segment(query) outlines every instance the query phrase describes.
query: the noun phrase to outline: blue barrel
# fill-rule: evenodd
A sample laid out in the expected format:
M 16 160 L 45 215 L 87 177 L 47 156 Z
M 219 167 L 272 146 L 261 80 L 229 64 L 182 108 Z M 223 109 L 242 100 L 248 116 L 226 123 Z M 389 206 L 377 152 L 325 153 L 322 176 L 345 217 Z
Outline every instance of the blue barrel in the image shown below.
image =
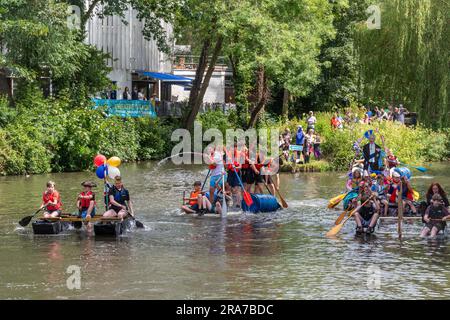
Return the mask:
M 398 167 L 394 170 L 401 175 L 401 177 L 407 176 L 405 177 L 408 179 L 410 179 L 412 175 L 412 174 L 410 169 L 406 167 Z
M 246 212 L 258 213 L 259 212 L 272 212 L 277 210 L 281 207 L 280 206 L 275 196 L 271 195 L 259 194 L 252 194 L 251 197 L 253 201 L 253 203 L 250 207 L 246 204 L 244 200 L 242 200 L 242 209 Z

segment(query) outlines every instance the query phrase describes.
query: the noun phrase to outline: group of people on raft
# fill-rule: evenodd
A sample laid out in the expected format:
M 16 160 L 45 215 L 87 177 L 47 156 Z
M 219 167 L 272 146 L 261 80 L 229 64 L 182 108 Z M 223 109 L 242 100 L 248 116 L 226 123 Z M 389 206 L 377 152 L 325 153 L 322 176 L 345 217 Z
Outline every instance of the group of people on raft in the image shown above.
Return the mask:
M 133 207 L 128 190 L 124 187 L 121 176 L 116 176 L 114 179 L 114 184 L 109 183 L 105 177 L 105 191 L 104 195 L 105 207 L 105 212 L 103 213 L 103 217 L 118 217 L 123 219 L 129 214 L 134 215 Z M 77 216 L 88 221 L 95 216 L 97 204 L 96 201 L 96 196 L 92 189 L 97 186 L 94 182 L 86 181 L 81 184 L 83 187 L 83 191 L 78 194 L 76 204 L 78 211 Z M 56 189 L 56 185 L 54 181 L 48 181 L 46 185 L 46 189 L 43 193 L 40 209 L 44 209 L 44 218 L 51 218 L 60 217 L 62 212 L 62 203 L 60 194 Z M 89 228 L 91 226 L 88 222 Z
M 256 152 L 256 148 L 243 146 L 239 146 L 236 142 L 232 147 L 228 148 L 221 145 L 217 145 L 211 148 L 204 156 L 204 160 L 209 166 L 209 170 L 204 182 L 198 181 L 194 182 L 193 189 L 190 193 L 189 197 L 183 197 L 183 202 L 182 211 L 189 214 L 195 213 L 201 215 L 208 213 L 222 214 L 222 205 L 224 196 L 228 208 L 233 208 L 240 209 L 244 192 L 258 194 L 264 193 L 264 187 L 273 196 L 280 186 L 278 170 L 279 163 L 274 158 L 266 156 L 266 153 L 262 151 Z M 204 187 L 209 176 L 209 188 L 204 192 Z
M 401 205 L 407 213 L 412 215 L 421 214 L 425 225 L 420 236 L 425 237 L 429 235 L 435 236 L 446 228 L 446 220 L 450 220 L 448 197 L 439 183 L 432 183 L 426 195 L 426 201 L 417 204 L 419 194 L 413 189 L 410 179 L 410 173 L 409 169 L 399 167 L 400 163 L 392 151 L 386 148 L 383 136 L 381 136 L 383 147 L 375 143 L 376 137 L 372 130 L 365 134 L 369 141 L 366 145 L 360 148 L 361 139 L 354 143 L 355 157 L 352 162 L 346 187 L 348 192 L 343 199 L 344 209 L 349 212 L 356 209 L 354 215 L 357 233 L 373 233 L 378 220 L 381 215 L 385 216 L 398 213 L 398 206 Z

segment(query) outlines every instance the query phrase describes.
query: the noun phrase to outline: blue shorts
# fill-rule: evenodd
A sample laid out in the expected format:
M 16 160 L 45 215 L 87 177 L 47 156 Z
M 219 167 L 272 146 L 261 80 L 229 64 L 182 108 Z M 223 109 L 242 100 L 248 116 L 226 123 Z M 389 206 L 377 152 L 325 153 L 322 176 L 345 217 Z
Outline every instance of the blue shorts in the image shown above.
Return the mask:
M 189 206 L 189 208 L 196 212 L 201 211 L 199 209 L 199 205 L 198 204 L 194 204 L 194 205 Z
M 80 217 L 83 219 L 85 219 L 87 216 L 88 209 L 85 209 L 81 211 L 81 213 Z M 94 217 L 95 215 L 95 207 L 94 207 L 91 213 L 91 217 Z
M 217 175 L 215 176 L 211 176 L 210 179 L 210 188 L 216 188 L 216 183 L 218 183 L 218 181 L 221 185 L 222 181 L 221 179 L 222 175 Z M 223 177 L 224 177 L 224 178 L 226 182 L 227 177 L 226 173 Z M 220 183 L 219 181 L 220 179 Z

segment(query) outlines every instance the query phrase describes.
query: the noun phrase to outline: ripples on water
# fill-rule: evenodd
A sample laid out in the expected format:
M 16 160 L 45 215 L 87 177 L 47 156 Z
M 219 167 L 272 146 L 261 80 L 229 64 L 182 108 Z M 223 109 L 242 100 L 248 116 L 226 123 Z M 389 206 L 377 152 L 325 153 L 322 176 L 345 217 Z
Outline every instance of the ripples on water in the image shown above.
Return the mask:
M 177 167 L 167 164 L 146 163 L 121 167 L 127 188 L 131 193 L 138 219 L 146 225 L 146 230 L 136 230 L 117 239 L 97 239 L 75 229 L 56 236 L 33 236 L 28 228 L 19 228 L 16 223 L 23 216 L 31 213 L 39 206 L 41 193 L 46 180 L 55 180 L 62 195 L 66 211 L 72 212 L 80 181 L 94 178 L 92 173 L 71 173 L 24 177 L 6 177 L 0 179 L 0 194 L 4 205 L 0 210 L 3 219 L 0 223 L 0 298 L 51 299 L 95 298 L 132 299 L 140 298 L 159 299 L 181 298 L 186 299 L 208 298 L 341 299 L 450 298 L 448 240 L 419 240 L 420 225 L 405 225 L 405 235 L 401 242 L 396 238 L 396 225 L 382 226 L 375 236 L 363 238 L 354 236 L 354 223 L 350 220 L 336 239 L 323 237 L 340 212 L 325 210 L 328 198 L 342 191 L 346 176 L 341 174 L 282 174 L 282 192 L 290 205 L 288 209 L 274 213 L 230 215 L 225 219 L 215 218 L 197 218 L 181 215 L 179 211 L 183 191 L 189 190 L 194 180 L 203 180 L 207 172 L 204 167 L 196 166 Z M 69 265 L 79 265 L 82 271 L 82 290 L 69 291 L 66 286 L 66 270 Z M 380 289 L 368 289 L 368 267 L 380 268 Z M 438 171 L 435 165 L 433 175 L 448 188 L 448 164 Z M 428 176 L 415 177 L 414 182 L 422 192 L 430 182 Z

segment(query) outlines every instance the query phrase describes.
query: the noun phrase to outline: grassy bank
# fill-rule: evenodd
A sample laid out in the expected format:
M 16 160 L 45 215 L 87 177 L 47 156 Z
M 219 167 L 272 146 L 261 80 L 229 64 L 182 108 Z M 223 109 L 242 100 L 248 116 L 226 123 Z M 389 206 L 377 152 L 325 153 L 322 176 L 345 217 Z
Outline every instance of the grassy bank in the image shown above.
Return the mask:
M 45 173 L 49 172 L 76 171 L 91 169 L 93 156 L 98 153 L 119 156 L 124 162 L 160 159 L 170 154 L 172 147 L 170 139 L 173 130 L 179 127 L 179 123 L 173 119 L 164 121 L 145 118 L 135 119 L 124 119 L 116 117 L 106 117 L 101 110 L 91 110 L 87 101 L 76 106 L 70 105 L 69 99 L 45 99 L 35 94 L 26 94 L 11 108 L 5 99 L 0 99 L 0 175 Z M 317 131 L 321 134 L 323 142 L 321 147 L 324 158 L 320 161 L 313 160 L 307 165 L 286 165 L 281 169 L 288 172 L 345 170 L 353 155 L 352 146 L 353 142 L 362 136 L 366 130 L 378 127 L 380 131 L 386 138 L 386 143 L 402 161 L 412 164 L 421 164 L 428 161 L 437 161 L 449 158 L 449 131 L 433 131 L 421 126 L 410 128 L 390 122 L 384 122 L 370 126 L 359 124 L 340 130 L 332 130 L 330 126 L 331 113 L 317 113 Z M 236 128 L 237 117 L 234 112 L 225 117 L 221 111 L 212 111 L 199 116 L 198 120 L 203 123 L 203 129 L 218 128 L 224 132 L 227 128 Z M 260 122 L 260 126 L 281 131 L 290 128 L 294 141 L 297 124 L 307 125 L 304 120 L 293 119 L 286 122 L 276 119 L 267 118 Z
M 114 117 L 106 117 L 101 110 L 91 110 L 88 103 L 74 107 L 69 104 L 69 100 L 60 99 L 56 100 L 46 100 L 39 96 L 29 95 L 21 99 L 14 108 L 10 107 L 5 99 L 0 100 L 0 175 L 23 174 L 86 170 L 92 168 L 92 159 L 95 154 L 100 153 L 110 156 L 114 155 L 120 157 L 124 161 L 159 159 L 170 153 L 171 147 L 167 142 L 176 124 L 146 118 L 136 119 L 125 119 Z

